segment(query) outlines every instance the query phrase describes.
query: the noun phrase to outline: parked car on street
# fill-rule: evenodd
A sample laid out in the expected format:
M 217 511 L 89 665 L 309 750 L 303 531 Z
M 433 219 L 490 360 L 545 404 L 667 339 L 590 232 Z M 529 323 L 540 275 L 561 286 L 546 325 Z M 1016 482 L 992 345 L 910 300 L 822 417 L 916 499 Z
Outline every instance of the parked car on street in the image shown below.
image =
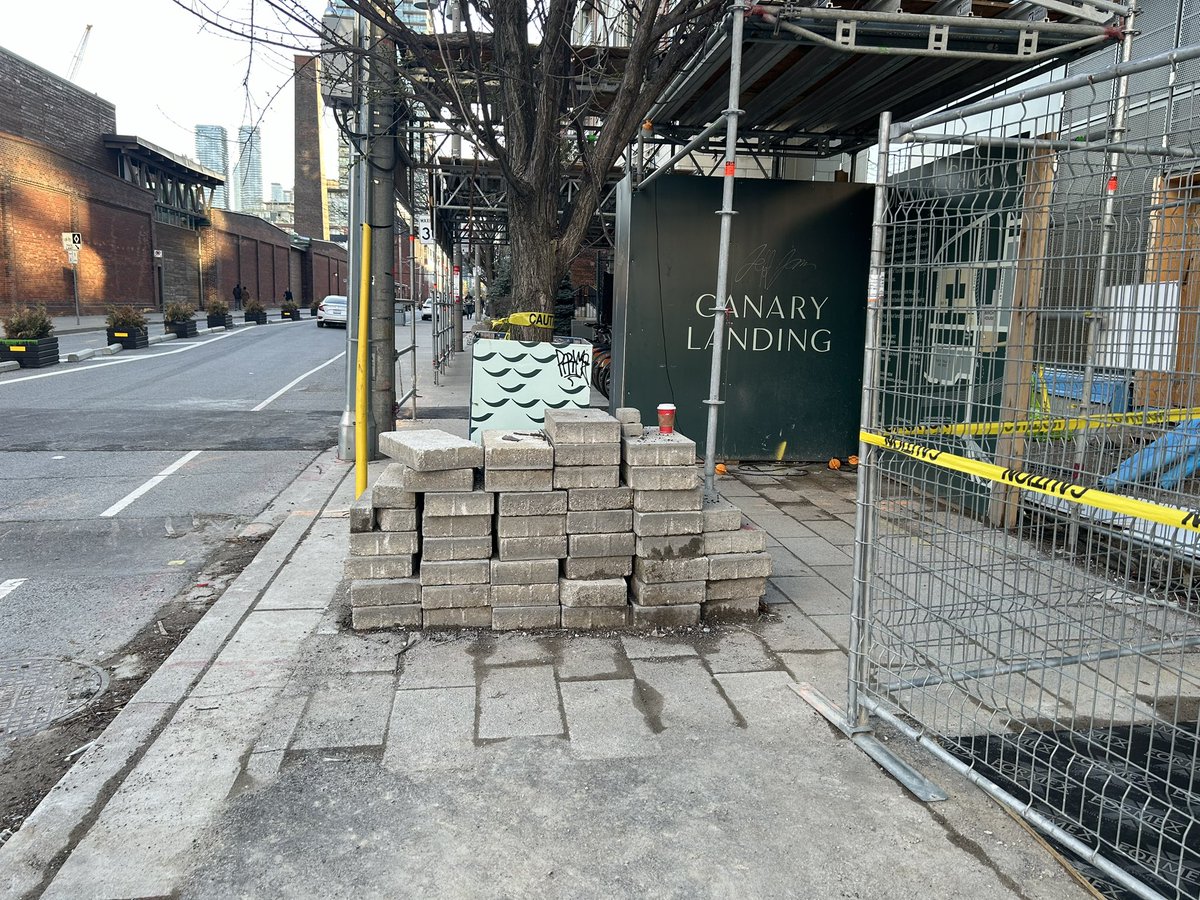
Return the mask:
M 317 327 L 324 327 L 331 325 L 339 325 L 346 328 L 347 323 L 347 297 L 343 295 L 328 295 L 318 304 Z
M 428 320 L 432 318 L 432 297 L 427 297 L 417 305 L 417 310 L 422 320 Z

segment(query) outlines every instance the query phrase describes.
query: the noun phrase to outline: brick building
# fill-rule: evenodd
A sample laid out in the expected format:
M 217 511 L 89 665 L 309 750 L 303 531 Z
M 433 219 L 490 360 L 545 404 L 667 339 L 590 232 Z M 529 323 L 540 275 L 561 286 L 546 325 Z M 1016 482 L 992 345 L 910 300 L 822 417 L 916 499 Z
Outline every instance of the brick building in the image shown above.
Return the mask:
M 115 106 L 0 47 L 0 82 L 6 86 L 6 101 L 0 105 L 0 313 L 15 305 L 42 304 L 54 314 L 74 311 L 73 273 L 62 247 L 61 232 L 81 232 L 83 244 L 77 269 L 81 312 L 102 313 L 115 303 L 160 310 L 165 302 L 186 302 L 201 307 L 214 298 L 230 299 L 234 285 L 239 282 L 265 303 L 279 302 L 288 286 L 301 303 L 332 293 L 344 293 L 348 269 L 345 251 L 333 243 L 292 236 L 258 217 L 210 209 L 211 195 L 221 176 L 137 137 L 115 134 Z

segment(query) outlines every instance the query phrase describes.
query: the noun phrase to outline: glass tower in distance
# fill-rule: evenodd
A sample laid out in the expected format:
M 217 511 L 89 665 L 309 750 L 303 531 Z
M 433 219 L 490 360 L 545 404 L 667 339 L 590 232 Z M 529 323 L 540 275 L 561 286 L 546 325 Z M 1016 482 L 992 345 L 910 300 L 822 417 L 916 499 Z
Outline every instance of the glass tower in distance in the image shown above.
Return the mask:
M 228 185 L 229 177 L 227 132 L 223 126 L 197 124 L 195 128 L 195 145 L 197 158 L 201 165 L 223 177 Z M 227 186 L 222 184 L 214 189 L 212 204 L 213 208 L 228 209 Z
M 255 126 L 240 126 L 238 130 L 237 156 L 233 168 L 234 196 L 237 210 L 252 213 L 261 211 L 263 204 L 263 188 L 260 134 Z

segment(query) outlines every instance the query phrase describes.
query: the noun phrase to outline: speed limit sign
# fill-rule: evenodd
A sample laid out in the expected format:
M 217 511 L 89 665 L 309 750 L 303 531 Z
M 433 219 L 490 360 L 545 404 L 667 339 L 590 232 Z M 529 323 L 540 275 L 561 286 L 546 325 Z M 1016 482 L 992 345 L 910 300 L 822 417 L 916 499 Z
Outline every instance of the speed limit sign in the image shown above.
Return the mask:
M 415 227 L 418 239 L 426 246 L 434 244 L 434 234 L 431 215 L 427 213 L 416 215 Z

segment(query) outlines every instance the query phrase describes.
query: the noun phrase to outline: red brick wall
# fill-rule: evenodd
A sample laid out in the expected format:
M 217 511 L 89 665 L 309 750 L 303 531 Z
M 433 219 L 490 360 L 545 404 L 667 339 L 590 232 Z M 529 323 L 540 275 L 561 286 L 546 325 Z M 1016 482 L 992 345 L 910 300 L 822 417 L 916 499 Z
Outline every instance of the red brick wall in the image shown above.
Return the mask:
M 155 249 L 162 251 L 162 257 L 154 259 L 155 268 L 161 268 L 162 276 L 163 296 L 159 299 L 164 303 L 186 303 L 198 308 L 200 304 L 200 296 L 197 266 L 198 262 L 198 235 L 196 231 L 155 222 Z

